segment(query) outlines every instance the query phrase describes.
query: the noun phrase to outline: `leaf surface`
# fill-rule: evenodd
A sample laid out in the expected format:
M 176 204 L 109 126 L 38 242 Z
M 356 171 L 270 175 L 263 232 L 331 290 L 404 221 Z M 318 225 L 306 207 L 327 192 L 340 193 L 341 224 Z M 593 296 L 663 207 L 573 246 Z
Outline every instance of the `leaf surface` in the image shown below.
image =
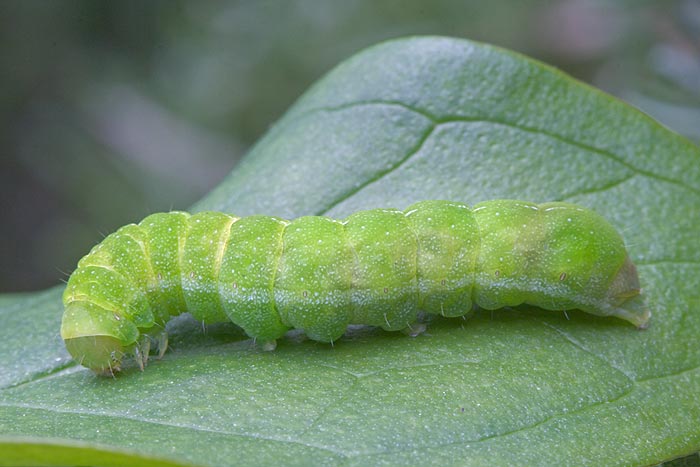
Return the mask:
M 152 361 L 146 371 L 128 370 L 115 379 L 99 378 L 72 363 L 58 335 L 61 314 L 60 287 L 39 293 L 0 296 L 0 389 L 0 465 L 118 464 L 125 459 L 152 465 L 536 465 L 649 465 L 700 450 L 700 289 L 700 149 L 629 106 L 540 63 L 495 47 L 457 39 L 422 37 L 392 41 L 370 48 L 342 63 L 312 87 L 260 141 L 227 179 L 192 209 L 289 217 L 319 213 L 341 218 L 359 209 L 407 206 L 422 199 L 448 199 L 473 204 L 486 199 L 515 198 L 536 201 L 567 200 L 595 209 L 624 233 L 653 313 L 650 329 L 638 331 L 625 322 L 573 313 L 548 312 L 530 307 L 477 313 L 471 320 L 434 319 L 426 333 L 416 338 L 357 326 L 333 347 L 309 341 L 293 331 L 273 352 L 263 352 L 232 325 L 201 326 L 185 316 L 170 322 L 171 348 L 162 360 Z

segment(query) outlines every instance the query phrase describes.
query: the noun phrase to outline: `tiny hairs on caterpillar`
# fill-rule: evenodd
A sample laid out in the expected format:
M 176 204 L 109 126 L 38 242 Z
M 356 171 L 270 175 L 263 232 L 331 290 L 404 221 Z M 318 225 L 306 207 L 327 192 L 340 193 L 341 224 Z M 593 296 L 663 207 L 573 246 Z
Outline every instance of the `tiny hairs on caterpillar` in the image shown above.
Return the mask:
M 651 316 L 641 294 L 638 276 L 619 233 L 597 213 L 573 204 L 559 202 L 540 204 L 514 200 L 493 200 L 472 207 L 449 201 L 422 201 L 403 211 L 391 209 L 362 210 L 341 221 L 319 216 L 301 217 L 292 221 L 262 215 L 241 218 L 218 212 L 201 212 L 193 215 L 183 212 L 156 213 L 114 232 L 82 258 L 69 280 L 63 296 L 65 309 L 60 332 L 73 359 L 99 374 L 112 374 L 120 369 L 124 357 L 133 357 L 142 369 L 147 361 L 152 340 L 156 340 L 161 356 L 167 346 L 165 322 L 184 311 L 206 324 L 231 320 L 266 349 L 274 349 L 275 341 L 292 328 L 303 330 L 311 339 L 331 343 L 341 336 L 349 324 L 374 325 L 390 331 L 405 330 L 415 334 L 418 311 L 450 317 L 466 316 L 475 306 L 491 310 L 525 303 L 549 310 L 579 309 L 592 314 L 621 318 L 643 329 Z

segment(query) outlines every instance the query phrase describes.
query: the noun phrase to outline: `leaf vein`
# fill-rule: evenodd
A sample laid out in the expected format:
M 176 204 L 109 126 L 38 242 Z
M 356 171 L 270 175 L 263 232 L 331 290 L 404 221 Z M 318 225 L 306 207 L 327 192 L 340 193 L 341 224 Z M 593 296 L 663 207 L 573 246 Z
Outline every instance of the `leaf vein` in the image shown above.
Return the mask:
M 413 155 L 417 152 L 431 133 L 442 124 L 458 122 L 479 122 L 496 124 L 535 134 L 540 134 L 579 148 L 608 158 L 638 174 L 679 186 L 696 194 L 700 194 L 700 188 L 691 186 L 675 178 L 658 174 L 637 167 L 611 151 L 578 141 L 566 137 L 540 128 L 522 125 L 504 120 L 455 115 L 438 117 L 426 110 L 395 100 L 379 100 L 357 101 L 336 106 L 316 107 L 301 113 L 296 118 L 305 117 L 316 112 L 332 112 L 345 110 L 356 107 L 380 105 L 385 106 L 397 106 L 421 115 L 432 121 L 434 125 L 419 142 L 418 147 L 413 150 L 396 165 L 380 173 L 343 197 L 333 203 L 321 213 L 325 212 L 348 197 L 352 196 L 366 186 L 381 179 L 385 175 L 391 172 L 402 165 Z

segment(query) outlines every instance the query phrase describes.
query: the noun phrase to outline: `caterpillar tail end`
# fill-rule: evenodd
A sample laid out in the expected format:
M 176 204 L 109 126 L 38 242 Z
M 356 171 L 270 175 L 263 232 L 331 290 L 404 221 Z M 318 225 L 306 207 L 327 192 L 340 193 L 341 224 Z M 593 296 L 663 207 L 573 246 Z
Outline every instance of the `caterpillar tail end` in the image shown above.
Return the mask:
M 651 312 L 643 296 L 636 268 L 628 256 L 620 269 L 614 278 L 608 291 L 608 301 L 614 306 L 611 315 L 625 320 L 633 324 L 639 329 L 646 329 L 649 325 L 649 321 L 651 316 Z
M 640 294 L 627 299 L 619 306 L 614 309 L 612 315 L 625 320 L 631 323 L 641 330 L 648 328 L 651 315 L 651 313 L 640 291 Z

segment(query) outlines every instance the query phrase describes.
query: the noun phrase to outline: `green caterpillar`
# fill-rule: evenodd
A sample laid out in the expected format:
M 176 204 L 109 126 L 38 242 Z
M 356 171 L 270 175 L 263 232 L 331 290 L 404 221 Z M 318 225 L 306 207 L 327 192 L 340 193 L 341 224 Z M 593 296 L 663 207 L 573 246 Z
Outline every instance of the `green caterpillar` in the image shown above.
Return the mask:
M 163 325 L 174 315 L 187 311 L 206 324 L 230 320 L 268 349 L 291 328 L 301 329 L 313 340 L 333 343 L 352 324 L 374 325 L 389 330 L 415 329 L 418 311 L 452 317 L 467 315 L 476 306 L 491 310 L 525 303 L 551 310 L 579 309 L 592 314 L 622 318 L 641 328 L 646 326 L 651 315 L 642 298 L 636 269 L 630 260 L 620 235 L 607 221 L 589 209 L 563 202 L 538 204 L 514 200 L 494 200 L 470 207 L 449 201 L 422 201 L 403 211 L 392 209 L 362 210 L 341 221 L 319 216 L 302 217 L 292 221 L 266 216 L 237 217 L 219 212 L 203 212 L 192 215 L 182 212 L 150 214 L 137 225 L 131 223 L 108 236 L 81 259 L 68 282 L 63 298 L 65 309 L 60 333 L 69 352 L 78 362 L 99 374 L 112 374 L 120 369 L 124 356 L 133 356 L 142 369 L 148 359 L 151 337 L 158 339 L 161 356 L 168 344 Z

